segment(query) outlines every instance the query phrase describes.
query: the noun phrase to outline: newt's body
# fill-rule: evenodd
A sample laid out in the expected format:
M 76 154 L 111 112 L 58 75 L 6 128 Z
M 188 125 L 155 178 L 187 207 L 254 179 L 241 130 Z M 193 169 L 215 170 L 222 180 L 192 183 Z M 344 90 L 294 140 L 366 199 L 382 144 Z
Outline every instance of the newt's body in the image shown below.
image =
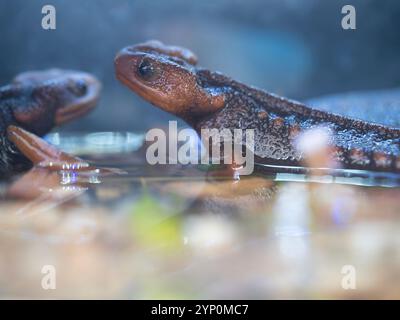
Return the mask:
M 345 168 L 363 169 L 381 171 L 400 171 L 400 129 L 379 124 L 367 121 L 357 120 L 325 111 L 314 109 L 298 102 L 292 101 L 240 83 L 221 74 L 195 67 L 196 57 L 190 51 L 176 47 L 165 46 L 157 40 L 125 48 L 116 56 L 115 65 L 117 78 L 145 99 L 159 107 L 182 118 L 198 131 L 204 128 L 255 129 L 255 161 L 267 164 L 290 165 L 299 165 L 303 160 L 304 155 L 296 147 L 296 139 L 301 133 L 314 128 L 324 127 L 331 133 L 329 142 L 334 160 Z
M 49 132 L 53 127 L 74 119 L 87 113 L 96 105 L 100 91 L 100 83 L 92 76 L 83 72 L 52 69 L 53 70 L 28 72 L 18 75 L 11 84 L 0 88 L 0 176 L 5 175 L 28 163 L 26 157 L 34 156 L 34 149 L 28 147 L 23 150 L 24 157 L 8 137 L 7 128 L 11 126 L 17 126 L 37 135 L 41 136 Z M 24 142 L 29 146 L 29 141 Z

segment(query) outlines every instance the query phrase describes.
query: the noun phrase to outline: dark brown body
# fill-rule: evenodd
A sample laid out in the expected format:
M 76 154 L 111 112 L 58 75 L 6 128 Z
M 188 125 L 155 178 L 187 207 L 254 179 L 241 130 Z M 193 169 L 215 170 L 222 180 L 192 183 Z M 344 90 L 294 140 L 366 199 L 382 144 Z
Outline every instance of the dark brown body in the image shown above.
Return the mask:
M 198 130 L 202 128 L 254 128 L 256 133 L 255 140 L 255 152 L 256 160 L 261 163 L 283 165 L 299 165 L 302 161 L 302 155 L 295 146 L 295 141 L 301 132 L 316 127 L 328 128 L 331 133 L 331 144 L 334 149 L 333 159 L 346 168 L 376 170 L 381 171 L 400 171 L 400 130 L 382 125 L 350 118 L 332 113 L 311 108 L 303 104 L 270 94 L 264 91 L 250 87 L 230 79 L 220 74 L 199 69 L 198 74 L 203 86 L 211 86 L 225 91 L 226 101 L 225 107 L 217 112 L 194 123 L 194 127 Z
M 300 103 L 283 98 L 235 81 L 221 74 L 195 67 L 196 60 L 193 54 L 188 59 L 188 50 L 183 48 L 181 52 L 175 47 L 165 46 L 156 41 L 145 43 L 125 48 L 117 55 L 115 62 L 117 78 L 141 96 L 153 104 L 184 119 L 199 132 L 202 128 L 213 129 L 255 129 L 255 154 L 256 162 L 266 164 L 300 166 L 305 163 L 305 155 L 296 146 L 296 141 L 302 133 L 318 128 L 324 128 L 329 134 L 328 144 L 331 159 L 342 168 L 396 172 L 400 172 L 400 129 L 351 118 L 312 108 Z

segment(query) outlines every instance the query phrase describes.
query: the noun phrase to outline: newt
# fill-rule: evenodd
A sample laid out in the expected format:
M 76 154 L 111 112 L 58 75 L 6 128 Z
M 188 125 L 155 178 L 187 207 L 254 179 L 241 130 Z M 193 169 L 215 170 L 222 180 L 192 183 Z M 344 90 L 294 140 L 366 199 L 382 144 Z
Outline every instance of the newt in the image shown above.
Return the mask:
M 33 137 L 42 136 L 49 132 L 53 127 L 61 125 L 84 115 L 94 108 L 98 100 L 101 88 L 99 81 L 93 76 L 84 72 L 67 70 L 51 69 L 50 70 L 25 72 L 16 76 L 11 83 L 0 88 L 0 176 L 5 176 L 30 165 L 29 158 L 33 158 L 38 151 L 34 148 L 29 146 L 29 142 L 35 143 Z M 14 128 L 12 132 L 31 132 L 33 136 L 25 135 L 24 149 L 19 149 L 9 137 L 8 127 Z M 16 128 L 25 129 L 21 131 Z
M 150 103 L 184 120 L 198 132 L 202 129 L 255 129 L 254 154 L 256 163 L 289 166 L 302 166 L 305 156 L 296 146 L 296 140 L 301 134 L 314 128 L 327 128 L 330 134 L 328 143 L 332 157 L 342 168 L 392 172 L 400 172 L 400 128 L 379 123 L 379 119 L 357 119 L 325 110 L 320 110 L 305 104 L 279 96 L 234 80 L 218 72 L 214 72 L 197 66 L 197 56 L 189 50 L 175 46 L 168 46 L 155 40 L 123 48 L 114 59 L 116 77 L 125 85 Z

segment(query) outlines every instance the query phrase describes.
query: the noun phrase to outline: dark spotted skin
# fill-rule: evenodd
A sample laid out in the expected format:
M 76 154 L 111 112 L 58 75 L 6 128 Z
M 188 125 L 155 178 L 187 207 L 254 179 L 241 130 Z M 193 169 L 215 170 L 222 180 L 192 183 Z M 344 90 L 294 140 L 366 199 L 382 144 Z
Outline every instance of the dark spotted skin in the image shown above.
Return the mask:
M 0 88 L 0 177 L 6 176 L 23 169 L 29 167 L 30 163 L 7 137 L 7 128 L 12 125 L 22 128 L 37 135 L 41 136 L 47 133 L 54 127 L 76 118 L 86 113 L 96 105 L 100 89 L 100 83 L 92 76 L 83 72 L 52 69 L 51 70 L 26 72 L 19 75 L 9 84 Z
M 296 139 L 303 133 L 310 129 L 324 127 L 329 133 L 329 149 L 333 160 L 343 168 L 393 172 L 400 172 L 400 129 L 368 121 L 358 120 L 326 111 L 315 109 L 298 102 L 274 95 L 262 90 L 243 84 L 221 74 L 196 67 L 196 55 L 188 53 L 188 49 L 166 46 L 156 40 L 145 43 L 131 46 L 120 51 L 115 59 L 116 74 L 119 80 L 145 99 L 164 110 L 179 116 L 199 132 L 203 129 L 255 129 L 255 163 L 264 164 L 298 166 L 304 165 L 304 156 L 296 146 Z
M 357 120 L 308 107 L 300 103 L 270 94 L 264 91 L 247 86 L 222 75 L 205 70 L 199 70 L 198 75 L 202 86 L 210 87 L 224 91 L 226 98 L 226 103 L 224 108 L 194 124 L 196 129 L 207 128 L 228 128 L 255 129 L 255 152 L 256 160 L 260 163 L 282 165 L 299 165 L 302 160 L 302 155 L 294 148 L 296 136 L 310 128 L 323 126 L 331 130 L 333 138 L 331 142 L 334 147 L 334 159 L 346 168 L 375 170 L 380 171 L 400 171 L 400 130 L 364 121 Z

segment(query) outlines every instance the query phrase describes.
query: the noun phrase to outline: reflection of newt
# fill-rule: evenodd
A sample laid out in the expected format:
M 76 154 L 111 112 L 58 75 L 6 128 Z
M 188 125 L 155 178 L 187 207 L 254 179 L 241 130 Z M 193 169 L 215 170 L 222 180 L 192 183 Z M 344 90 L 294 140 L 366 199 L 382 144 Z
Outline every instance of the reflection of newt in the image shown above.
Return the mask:
M 196 56 L 187 49 L 164 45 L 156 40 L 145 43 L 131 46 L 120 51 L 115 59 L 115 68 L 118 79 L 143 98 L 164 110 L 181 117 L 198 131 L 205 128 L 255 129 L 255 151 L 256 161 L 267 164 L 288 165 L 298 165 L 305 158 L 295 145 L 296 137 L 302 132 L 315 127 L 326 127 L 331 134 L 328 142 L 334 159 L 345 168 L 364 169 L 380 171 L 400 171 L 400 130 L 383 125 L 375 124 L 373 119 L 368 122 L 314 109 L 300 103 L 276 96 L 233 80 L 221 74 L 196 67 Z
M 40 136 L 46 134 L 55 126 L 77 118 L 85 114 L 96 105 L 100 91 L 100 83 L 92 76 L 86 73 L 75 71 L 54 70 L 29 72 L 18 75 L 11 84 L 0 88 L 0 176 L 10 173 L 20 166 L 28 163 L 25 157 L 21 155 L 20 151 L 28 158 L 35 157 L 35 149 L 28 144 L 35 141 L 29 139 L 30 135 L 25 135 L 24 149 L 18 149 L 12 141 L 7 138 L 7 128 L 11 125 L 19 127 Z M 10 130 L 16 134 L 20 132 L 14 128 Z

